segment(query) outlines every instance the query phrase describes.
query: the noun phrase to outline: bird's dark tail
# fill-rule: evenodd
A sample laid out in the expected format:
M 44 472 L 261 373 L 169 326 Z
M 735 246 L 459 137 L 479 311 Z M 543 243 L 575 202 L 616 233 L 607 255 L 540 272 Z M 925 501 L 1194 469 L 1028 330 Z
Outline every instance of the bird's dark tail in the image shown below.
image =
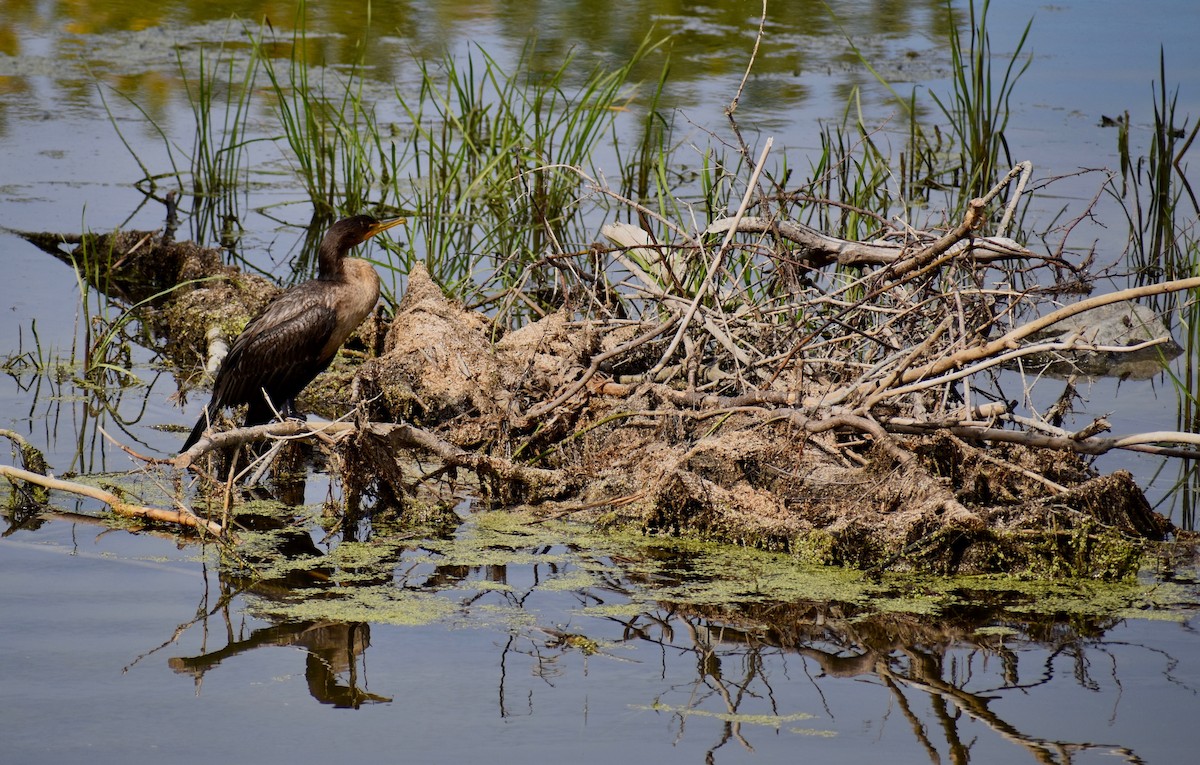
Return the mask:
M 210 402 L 202 412 L 196 424 L 182 447 L 181 452 L 185 452 L 196 443 L 199 441 L 210 422 L 213 410 Z

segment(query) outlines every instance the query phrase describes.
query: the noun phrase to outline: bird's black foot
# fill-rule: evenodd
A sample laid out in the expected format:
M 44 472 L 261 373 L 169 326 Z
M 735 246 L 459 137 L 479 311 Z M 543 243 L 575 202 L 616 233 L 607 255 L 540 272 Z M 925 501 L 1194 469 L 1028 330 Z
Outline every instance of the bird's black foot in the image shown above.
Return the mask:
M 299 411 L 296 407 L 294 401 L 287 401 L 284 405 L 280 413 L 283 420 L 307 422 L 307 415 Z

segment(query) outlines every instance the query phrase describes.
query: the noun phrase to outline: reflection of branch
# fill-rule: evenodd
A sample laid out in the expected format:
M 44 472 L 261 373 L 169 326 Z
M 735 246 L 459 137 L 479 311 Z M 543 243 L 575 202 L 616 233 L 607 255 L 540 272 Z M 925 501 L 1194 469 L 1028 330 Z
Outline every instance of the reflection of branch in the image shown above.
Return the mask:
M 917 740 L 933 762 L 968 763 L 971 753 L 966 720 L 978 721 L 1007 741 L 1018 744 L 1032 755 L 1034 762 L 1055 765 L 1072 762 L 1079 752 L 1096 750 L 1119 755 L 1124 762 L 1141 765 L 1142 760 L 1127 748 L 1113 744 L 1063 742 L 1027 734 L 988 708 L 998 692 L 1020 692 L 1020 687 L 1012 684 L 969 692 L 944 679 L 946 649 L 965 639 L 954 631 L 937 634 L 910 631 L 907 620 L 881 633 L 868 622 L 852 622 L 853 612 L 836 615 L 828 612 L 812 622 L 812 630 L 799 629 L 785 641 L 779 633 L 730 629 L 721 618 L 709 624 L 722 623 L 720 642 L 749 646 L 752 658 L 765 646 L 776 646 L 814 661 L 821 670 L 820 678 L 881 680 L 908 721 Z M 708 633 L 693 638 L 694 652 L 703 653 L 718 634 L 717 627 L 709 627 Z M 916 695 L 906 695 L 905 687 L 929 696 L 929 714 L 915 712 L 911 707 Z M 688 714 L 720 714 L 695 711 L 700 701 L 692 697 L 683 710 L 672 710 L 681 719 Z M 949 752 L 939 754 L 940 737 L 932 726 L 940 724 Z M 893 656 L 906 655 L 910 669 L 898 668 Z M 701 678 L 710 689 L 720 680 L 705 672 Z M 1015 682 L 1015 671 L 1006 666 L 1003 674 Z M 757 624 L 763 617 L 757 612 L 747 619 Z M 911 646 L 932 644 L 933 648 L 925 652 Z M 744 693 L 755 692 L 748 684 L 754 678 L 747 676 Z M 1086 676 L 1075 679 L 1088 688 Z M 1015 660 L 1011 653 L 1003 650 L 999 654 Z M 680 617 L 692 629 L 687 616 Z
M 939 753 L 926 733 L 925 725 L 913 711 L 907 698 L 900 687 L 891 677 L 881 676 L 884 684 L 893 694 L 903 715 L 909 723 L 914 735 L 925 750 L 931 762 L 940 762 Z
M 708 641 L 700 638 L 694 625 L 690 619 L 683 619 L 691 637 L 699 658 L 699 665 L 702 673 L 699 682 L 709 685 L 721 698 L 730 717 L 724 723 L 724 731 L 721 740 L 709 750 L 710 754 L 725 744 L 732 736 L 747 750 L 753 752 L 754 748 L 744 737 L 741 732 L 741 723 L 738 717 L 741 699 L 756 673 L 752 664 L 747 670 L 747 676 L 738 688 L 738 698 L 736 702 L 721 677 L 719 670 L 719 658 Z
M 1104 749 L 1119 755 L 1131 763 L 1142 763 L 1137 755 L 1118 745 L 1058 742 L 1023 733 L 1010 723 L 1002 719 L 988 707 L 988 699 L 966 691 L 943 680 L 936 663 L 927 655 L 910 648 L 904 650 L 911 660 L 915 671 L 912 675 L 906 675 L 894 670 L 881 661 L 875 670 L 882 679 L 917 688 L 937 697 L 950 702 L 1006 739 L 1023 747 L 1039 762 L 1051 765 L 1060 761 L 1069 761 L 1071 752 L 1093 749 Z M 956 739 L 947 741 L 953 747 L 962 745 Z
M 207 619 L 220 611 L 227 609 L 233 598 L 243 592 L 242 588 L 230 589 L 222 593 L 216 605 L 210 609 L 205 608 L 204 604 L 208 600 L 207 587 L 195 617 L 177 625 L 170 638 L 164 641 L 157 646 L 140 654 L 121 670 L 126 673 L 144 659 L 176 643 L 181 635 L 197 623 L 203 622 L 207 625 Z M 206 583 L 207 585 L 207 574 L 205 574 Z M 199 684 L 199 676 L 196 683 Z

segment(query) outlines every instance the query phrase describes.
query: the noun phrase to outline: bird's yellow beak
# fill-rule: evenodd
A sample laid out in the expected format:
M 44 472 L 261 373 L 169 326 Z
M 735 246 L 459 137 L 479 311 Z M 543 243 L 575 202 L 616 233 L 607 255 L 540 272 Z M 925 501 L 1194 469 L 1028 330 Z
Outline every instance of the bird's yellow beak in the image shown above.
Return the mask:
M 396 226 L 406 224 L 406 218 L 402 217 L 378 222 L 370 227 L 364 238 L 364 240 Z

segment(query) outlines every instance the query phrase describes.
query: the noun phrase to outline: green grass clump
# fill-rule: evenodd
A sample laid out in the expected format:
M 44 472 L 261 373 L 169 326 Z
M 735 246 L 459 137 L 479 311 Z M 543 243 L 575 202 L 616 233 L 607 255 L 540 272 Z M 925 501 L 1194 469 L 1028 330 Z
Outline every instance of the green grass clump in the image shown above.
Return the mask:
M 417 94 L 395 93 L 411 125 L 397 143 L 392 191 L 401 208 L 412 213 L 412 235 L 424 243 L 426 266 L 441 284 L 464 295 L 482 281 L 502 287 L 525 282 L 537 262 L 593 235 L 585 221 L 586 175 L 598 176 L 592 157 L 603 141 L 615 141 L 614 122 L 627 101 L 626 89 L 632 68 L 655 47 L 647 40 L 622 66 L 612 70 L 596 67 L 576 87 L 569 83 L 577 64 L 572 56 L 548 74 L 535 74 L 531 64 L 532 46 L 527 44 L 513 71 L 508 71 L 482 49 L 461 61 L 448 56 L 436 65 L 420 61 L 421 80 Z M 543 269 L 531 277 L 539 281 L 547 274 Z M 653 153 L 647 148 L 639 153 L 642 160 Z

